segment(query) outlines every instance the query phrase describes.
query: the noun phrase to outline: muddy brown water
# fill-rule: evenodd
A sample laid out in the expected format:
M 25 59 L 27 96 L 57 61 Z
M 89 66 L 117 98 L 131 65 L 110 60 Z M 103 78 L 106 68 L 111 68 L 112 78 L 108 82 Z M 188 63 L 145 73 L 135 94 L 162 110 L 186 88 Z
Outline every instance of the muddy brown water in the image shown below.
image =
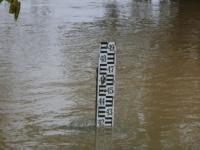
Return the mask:
M 116 0 L 84 0 L 80 1 L 76 0 L 71 1 L 57 0 L 33 0 L 27 1 L 21 0 L 21 11 L 17 22 L 13 20 L 13 15 L 8 14 L 9 5 L 5 2 L 0 3 L 0 133 L 0 149 L 5 150 L 109 150 L 183 150 L 196 150 L 200 148 L 200 28 L 200 0 L 161 0 L 126 0 L 122 1 Z M 103 41 L 115 41 L 117 45 L 116 97 L 115 104 L 115 126 L 111 129 L 98 131 L 95 126 L 95 69 L 97 65 L 98 44 Z

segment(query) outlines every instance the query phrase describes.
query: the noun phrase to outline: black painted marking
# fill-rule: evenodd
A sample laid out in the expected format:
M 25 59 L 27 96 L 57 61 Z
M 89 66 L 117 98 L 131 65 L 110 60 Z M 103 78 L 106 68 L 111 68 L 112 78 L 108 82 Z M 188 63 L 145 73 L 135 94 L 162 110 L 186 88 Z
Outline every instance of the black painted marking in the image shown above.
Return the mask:
M 101 44 L 107 44 L 108 46 L 108 42 L 101 42 Z
M 107 60 L 107 64 L 114 64 L 115 60 L 115 54 L 113 53 L 108 53 L 107 56 L 108 54 Z
M 106 107 L 112 107 L 113 105 L 113 100 L 106 100 Z
M 105 117 L 105 124 L 109 124 L 112 125 L 112 117 Z
M 99 96 L 106 96 L 106 91 L 105 93 L 106 89 L 106 85 L 99 85 Z
M 103 70 L 107 70 L 107 64 L 100 64 L 100 71 Z
M 99 107 L 98 110 L 98 117 L 105 117 L 105 107 Z
M 99 74 L 102 75 L 106 75 L 107 73 L 107 64 L 100 64 L 100 69 Z
M 106 77 L 106 82 L 107 80 L 106 85 L 114 85 L 114 75 L 107 74 Z

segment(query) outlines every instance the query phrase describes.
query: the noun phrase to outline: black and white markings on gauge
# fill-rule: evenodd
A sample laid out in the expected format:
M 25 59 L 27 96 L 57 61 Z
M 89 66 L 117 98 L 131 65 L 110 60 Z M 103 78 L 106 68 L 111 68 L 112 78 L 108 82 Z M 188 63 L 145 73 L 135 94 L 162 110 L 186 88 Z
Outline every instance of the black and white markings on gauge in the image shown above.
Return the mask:
M 97 103 L 96 110 L 96 126 L 101 126 L 110 127 L 114 125 L 114 102 L 115 96 L 114 98 L 115 90 L 115 80 L 116 60 L 116 46 L 115 42 L 102 42 L 100 43 L 99 52 L 99 57 L 98 70 L 98 74 L 97 79 L 98 77 L 97 86 L 97 94 L 96 105 Z

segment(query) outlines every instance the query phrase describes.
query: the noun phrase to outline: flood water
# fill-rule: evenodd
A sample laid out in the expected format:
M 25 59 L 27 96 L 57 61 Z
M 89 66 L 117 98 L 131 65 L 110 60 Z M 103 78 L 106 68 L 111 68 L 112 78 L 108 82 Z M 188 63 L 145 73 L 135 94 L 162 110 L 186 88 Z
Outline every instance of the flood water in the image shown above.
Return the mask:
M 9 14 L 9 6 L 7 2 L 1 2 L 0 7 L 0 136 L 0 150 L 116 150 L 198 150 L 200 146 L 200 28 L 200 0 L 122 0 L 72 0 L 21 0 L 21 11 L 18 19 L 15 23 L 13 15 Z M 101 41 L 115 41 L 117 45 L 116 95 L 115 104 L 115 126 L 110 129 L 95 129 L 95 76 L 98 59 L 98 46 Z

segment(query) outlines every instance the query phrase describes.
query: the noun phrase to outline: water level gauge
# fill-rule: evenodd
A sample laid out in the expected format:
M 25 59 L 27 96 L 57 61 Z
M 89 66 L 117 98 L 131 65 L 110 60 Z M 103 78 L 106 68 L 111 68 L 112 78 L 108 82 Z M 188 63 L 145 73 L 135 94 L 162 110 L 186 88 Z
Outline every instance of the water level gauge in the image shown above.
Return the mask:
M 116 46 L 115 42 L 102 42 L 100 43 L 99 52 L 99 59 L 97 75 L 97 86 L 96 113 L 96 126 L 113 126 L 114 124 L 114 104 L 115 84 L 115 80 L 116 60 Z

